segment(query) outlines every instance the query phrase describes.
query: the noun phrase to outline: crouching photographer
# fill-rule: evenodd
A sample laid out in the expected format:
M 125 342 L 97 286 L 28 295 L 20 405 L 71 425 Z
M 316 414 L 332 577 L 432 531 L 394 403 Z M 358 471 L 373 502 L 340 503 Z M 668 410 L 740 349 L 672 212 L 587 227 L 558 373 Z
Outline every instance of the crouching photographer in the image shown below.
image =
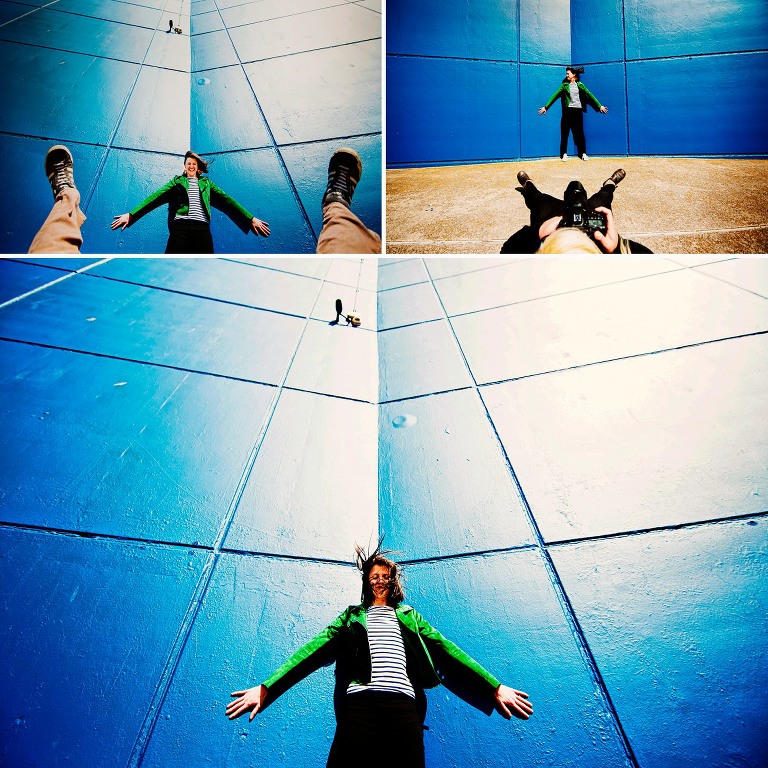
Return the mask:
M 531 222 L 512 235 L 502 246 L 501 254 L 526 254 L 535 253 L 550 254 L 577 253 L 608 254 L 653 253 L 640 243 L 620 237 L 616 229 L 611 207 L 615 188 L 626 176 L 624 169 L 618 169 L 603 184 L 600 190 L 588 198 L 583 185 L 577 181 L 571 181 L 565 191 L 563 200 L 540 192 L 525 171 L 518 172 L 519 189 L 531 213 Z

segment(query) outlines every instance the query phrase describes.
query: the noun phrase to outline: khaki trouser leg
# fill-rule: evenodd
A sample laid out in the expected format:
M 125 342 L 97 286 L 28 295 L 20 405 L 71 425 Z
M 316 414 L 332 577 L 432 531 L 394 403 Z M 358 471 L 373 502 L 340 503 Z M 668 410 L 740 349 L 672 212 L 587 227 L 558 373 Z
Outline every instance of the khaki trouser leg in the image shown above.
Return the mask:
M 70 187 L 64 187 L 56 199 L 51 212 L 30 245 L 29 253 L 79 253 L 83 241 L 81 231 L 81 227 L 87 218 L 79 208 L 80 196 L 78 190 Z
M 380 236 L 371 230 L 367 229 L 360 219 L 341 203 L 335 202 L 323 207 L 323 227 L 318 240 L 316 252 L 328 254 L 335 253 L 362 253 L 377 254 L 381 253 L 382 245 Z

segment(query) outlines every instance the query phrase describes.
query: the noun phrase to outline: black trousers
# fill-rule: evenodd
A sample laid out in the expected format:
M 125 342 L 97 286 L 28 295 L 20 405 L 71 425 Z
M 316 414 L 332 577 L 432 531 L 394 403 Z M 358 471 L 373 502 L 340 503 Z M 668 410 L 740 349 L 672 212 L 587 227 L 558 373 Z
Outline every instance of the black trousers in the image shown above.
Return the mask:
M 165 252 L 169 254 L 210 254 L 215 253 L 209 224 L 202 222 L 180 219 L 171 221 L 170 228 L 170 233 Z
M 563 200 L 539 191 L 531 181 L 525 185 L 522 193 L 530 213 L 530 225 L 538 232 L 539 227 L 546 221 L 555 216 L 563 216 L 565 212 L 565 205 Z M 614 192 L 616 188 L 614 184 L 608 184 L 601 187 L 599 191 L 588 198 L 588 206 L 593 209 L 600 206 L 611 209 Z
M 425 768 L 422 721 L 417 710 L 416 701 L 405 694 L 371 691 L 343 695 L 337 706 L 337 727 L 326 768 L 349 768 L 356 765 L 363 765 L 367 768 Z
M 564 107 L 562 110 L 561 125 L 560 156 L 567 154 L 567 145 L 569 132 L 572 133 L 577 149 L 577 153 L 579 157 L 586 154 L 586 143 L 583 125 L 583 112 L 581 108 Z

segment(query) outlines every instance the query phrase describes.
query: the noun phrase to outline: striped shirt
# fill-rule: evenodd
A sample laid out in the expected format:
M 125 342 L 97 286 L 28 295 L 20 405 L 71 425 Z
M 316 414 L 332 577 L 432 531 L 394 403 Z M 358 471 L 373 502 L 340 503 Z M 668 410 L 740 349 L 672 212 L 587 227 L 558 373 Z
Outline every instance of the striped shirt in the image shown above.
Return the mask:
M 198 221 L 208 223 L 209 219 L 202 204 L 197 177 L 188 177 L 187 181 L 189 186 L 188 194 L 189 202 L 189 211 L 187 215 L 176 215 L 175 219 L 180 219 Z
M 401 693 L 415 699 L 414 689 L 407 676 L 405 651 L 398 620 L 394 608 L 387 606 L 370 606 L 365 613 L 372 665 L 371 683 L 364 685 L 351 683 L 346 692 L 350 694 L 369 690 Z
M 569 83 L 569 88 L 570 102 L 567 107 L 574 108 L 581 108 L 582 106 L 578 86 L 576 82 Z

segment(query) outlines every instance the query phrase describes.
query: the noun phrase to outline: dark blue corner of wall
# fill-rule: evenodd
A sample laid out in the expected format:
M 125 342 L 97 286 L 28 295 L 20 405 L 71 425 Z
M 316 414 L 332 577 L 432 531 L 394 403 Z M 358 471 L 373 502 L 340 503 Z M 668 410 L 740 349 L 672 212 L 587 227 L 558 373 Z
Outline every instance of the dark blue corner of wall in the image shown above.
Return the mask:
M 519 153 L 518 68 L 516 63 L 390 56 L 387 62 L 387 130 L 388 156 L 393 162 L 408 164 L 485 160 L 514 157 Z

